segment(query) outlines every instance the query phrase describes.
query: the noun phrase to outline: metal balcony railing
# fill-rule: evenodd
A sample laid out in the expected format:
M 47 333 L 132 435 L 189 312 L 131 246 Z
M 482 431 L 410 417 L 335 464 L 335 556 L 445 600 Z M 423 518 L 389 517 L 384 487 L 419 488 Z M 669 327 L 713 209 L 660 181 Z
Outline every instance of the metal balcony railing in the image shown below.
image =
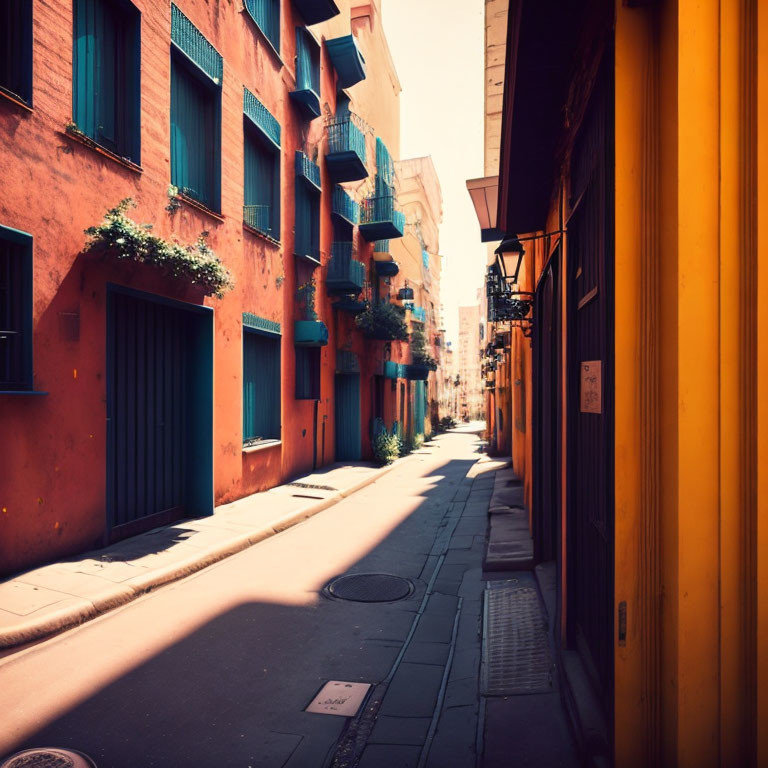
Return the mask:
M 328 148 L 326 156 L 326 164 L 332 179 L 337 182 L 360 180 L 368 177 L 368 172 L 366 167 L 367 155 L 366 143 L 363 123 L 355 115 L 348 115 L 341 119 L 334 118 L 326 122 L 326 130 L 328 141 Z
M 405 225 L 405 217 L 404 213 L 396 209 L 395 199 L 393 195 L 372 197 L 363 201 L 361 208 L 360 223 L 360 231 L 364 238 L 369 241 L 399 238 L 404 235 Z
M 346 193 L 342 187 L 335 186 L 332 199 L 332 213 L 353 226 L 359 224 L 360 214 L 360 206 Z
M 365 282 L 365 265 L 353 258 L 353 244 L 349 242 L 334 242 L 331 251 L 331 256 L 326 279 L 326 285 L 329 293 L 356 294 L 362 292 Z
M 271 224 L 270 210 L 270 206 L 266 205 L 243 205 L 243 220 L 246 225 L 270 237 L 274 237 Z

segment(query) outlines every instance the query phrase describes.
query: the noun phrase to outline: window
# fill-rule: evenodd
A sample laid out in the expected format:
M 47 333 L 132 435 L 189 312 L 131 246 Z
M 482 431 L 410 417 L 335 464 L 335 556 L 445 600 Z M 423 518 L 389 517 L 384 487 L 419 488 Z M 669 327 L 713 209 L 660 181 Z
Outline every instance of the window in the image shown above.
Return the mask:
M 248 13 L 261 31 L 278 54 L 280 50 L 280 0 L 245 0 L 245 7 Z
M 297 27 L 296 32 L 296 88 L 289 94 L 304 118 L 311 120 L 321 115 L 320 98 L 320 46 L 310 32 L 302 27 Z
M 280 440 L 281 415 L 280 410 L 280 352 L 281 336 L 274 334 L 261 332 L 248 327 L 244 323 L 243 332 L 243 444 L 247 446 L 266 440 Z
M 32 0 L 1 0 L 0 5 L 0 90 L 27 104 L 32 103 Z
M 275 119 L 258 100 L 245 88 L 244 97 L 245 132 L 244 141 L 244 205 L 243 220 L 249 226 L 277 241 L 280 239 L 280 127 Z
M 295 160 L 296 181 L 295 188 L 295 238 L 294 251 L 296 255 L 303 257 L 315 265 L 320 265 L 320 196 L 321 192 L 319 167 L 310 161 L 304 153 L 296 151 Z
M 73 75 L 73 119 L 77 129 L 100 145 L 114 153 L 138 163 L 140 138 L 139 118 L 140 38 L 140 14 L 131 4 L 122 0 L 74 0 Z
M 204 37 L 176 7 L 172 5 L 171 117 L 171 182 L 183 194 L 216 211 L 220 209 L 220 175 L 221 85 L 223 74 L 223 62 L 221 57 Z
M 32 376 L 32 239 L 30 235 L 0 226 L 0 391 L 32 391 Z
M 297 346 L 295 350 L 296 370 L 296 383 L 295 398 L 301 400 L 320 400 L 321 347 Z

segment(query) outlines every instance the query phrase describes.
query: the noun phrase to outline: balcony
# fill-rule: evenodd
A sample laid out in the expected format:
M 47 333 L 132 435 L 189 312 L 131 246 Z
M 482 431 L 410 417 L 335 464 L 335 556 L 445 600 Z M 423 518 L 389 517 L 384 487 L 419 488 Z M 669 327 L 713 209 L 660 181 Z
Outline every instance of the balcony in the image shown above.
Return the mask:
M 411 319 L 422 324 L 426 323 L 426 312 L 425 308 L 415 305 L 411 309 Z
M 298 320 L 294 322 L 294 344 L 297 346 L 324 346 L 328 344 L 328 330 L 326 326 L 323 322 L 316 320 Z
M 367 198 L 363 203 L 361 210 L 360 233 L 369 242 L 403 237 L 405 228 L 405 217 L 404 213 L 396 209 L 395 199 L 393 195 Z
M 379 277 L 391 277 L 396 276 L 399 272 L 399 264 L 395 261 L 384 261 L 376 260 L 375 265 L 376 271 Z
M 376 262 L 380 262 L 393 261 L 393 257 L 389 250 L 389 240 L 379 240 L 374 243 L 373 253 L 373 257 Z
M 334 242 L 331 251 L 332 257 L 329 264 L 326 280 L 326 287 L 329 294 L 358 294 L 362 291 L 365 281 L 365 265 L 352 258 L 354 245 L 350 242 Z
M 326 164 L 329 175 L 333 181 L 340 182 L 361 180 L 367 178 L 368 172 L 366 165 L 367 157 L 365 136 L 359 124 L 361 122 L 353 116 L 349 116 L 344 119 L 337 119 L 329 120 L 326 124 L 326 130 L 328 141 L 328 148 L 326 156 Z
M 307 25 L 313 25 L 327 20 L 341 13 L 334 0 L 333 0 L 293 0 L 295 7 L 298 9 Z
M 384 377 L 391 379 L 406 378 L 407 366 L 403 364 L 392 361 L 384 361 L 383 373 Z
M 267 205 L 243 205 L 243 221 L 245 225 L 270 238 L 277 240 L 272 230 L 270 213 L 271 207 Z
M 326 46 L 329 56 L 338 75 L 338 88 L 346 89 L 364 80 L 366 76 L 365 61 L 358 47 L 354 36 L 350 34 L 342 37 L 326 40 Z
M 312 120 L 321 115 L 320 98 L 320 47 L 312 35 L 305 28 L 297 28 L 296 35 L 297 54 L 296 59 L 296 87 L 289 95 L 299 111 L 305 119 Z
M 359 223 L 360 213 L 360 206 L 346 193 L 342 187 L 335 186 L 332 199 L 332 214 L 353 227 Z

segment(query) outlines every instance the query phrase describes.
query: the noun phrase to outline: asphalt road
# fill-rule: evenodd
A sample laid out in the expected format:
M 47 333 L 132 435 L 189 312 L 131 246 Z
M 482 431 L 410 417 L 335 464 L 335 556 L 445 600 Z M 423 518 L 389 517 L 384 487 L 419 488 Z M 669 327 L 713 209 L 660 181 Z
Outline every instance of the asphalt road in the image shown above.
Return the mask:
M 201 767 L 320 768 L 333 753 L 346 719 L 303 711 L 323 683 L 330 679 L 376 683 L 385 679 L 403 646 L 423 597 L 434 558 L 430 554 L 451 503 L 479 455 L 477 436 L 467 432 L 443 435 L 435 447 L 412 457 L 375 483 L 311 519 L 230 558 L 46 642 L 0 659 L 1 756 L 32 745 L 70 747 L 89 754 L 100 768 Z M 352 571 L 393 573 L 412 579 L 416 588 L 412 597 L 399 602 L 367 604 L 328 599 L 320 591 L 332 577 Z

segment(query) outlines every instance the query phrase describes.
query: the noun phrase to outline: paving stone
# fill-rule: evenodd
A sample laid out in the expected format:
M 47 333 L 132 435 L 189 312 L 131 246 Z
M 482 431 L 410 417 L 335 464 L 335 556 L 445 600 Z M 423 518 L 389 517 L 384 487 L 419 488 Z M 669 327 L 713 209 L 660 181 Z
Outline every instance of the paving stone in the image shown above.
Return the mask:
M 430 597 L 427 604 L 426 613 L 444 613 L 449 614 L 452 621 L 458 606 L 458 600 L 456 596 L 441 593 L 436 590 Z
M 478 699 L 479 682 L 477 676 L 472 676 L 448 681 L 446 689 L 444 704 L 444 708 L 448 708 L 460 706 L 468 706 L 476 703 Z
M 465 573 L 468 569 L 468 564 L 446 564 L 444 563 L 440 570 L 439 575 L 440 578 L 444 578 L 451 581 L 463 579 Z
M 481 655 L 480 649 L 477 643 L 470 646 L 466 646 L 455 650 L 451 666 L 449 681 L 458 680 L 474 677 L 479 680 Z
M 432 717 L 443 675 L 443 668 L 437 665 L 409 663 L 402 662 L 398 668 L 386 693 L 380 711 L 380 715 L 389 715 L 401 717 Z
M 486 516 L 479 517 L 463 517 L 459 522 L 454 531 L 454 535 L 485 535 L 488 523 Z
M 452 637 L 454 621 L 455 616 L 445 612 L 438 612 L 434 613 L 427 611 L 421 617 L 413 638 L 415 640 L 431 642 L 450 643 Z
M 474 536 L 468 535 L 455 534 L 452 538 L 449 545 L 449 550 L 460 550 L 471 549 L 474 543 Z
M 467 550 L 455 549 L 447 551 L 444 563 L 448 565 L 459 564 L 464 564 L 471 565 L 478 561 L 477 553 Z
M 417 768 L 421 747 L 377 744 L 369 744 L 366 748 L 359 763 L 357 768 Z
M 477 702 L 473 705 L 463 706 L 443 710 L 426 764 L 427 768 L 470 768 L 475 765 L 477 730 Z M 508 758 L 515 754 L 513 750 L 508 753 Z
M 386 744 L 415 745 L 420 747 L 425 743 L 432 717 L 417 718 L 409 717 L 396 717 L 383 715 L 378 717 L 368 742 L 375 744 Z
M 412 641 L 409 645 L 403 657 L 403 662 L 409 662 L 444 666 L 447 660 L 450 648 L 450 643 L 444 643 L 425 641 Z
M 435 583 L 434 588 L 445 594 L 454 595 L 458 596 L 462 581 L 440 578 L 438 578 Z

